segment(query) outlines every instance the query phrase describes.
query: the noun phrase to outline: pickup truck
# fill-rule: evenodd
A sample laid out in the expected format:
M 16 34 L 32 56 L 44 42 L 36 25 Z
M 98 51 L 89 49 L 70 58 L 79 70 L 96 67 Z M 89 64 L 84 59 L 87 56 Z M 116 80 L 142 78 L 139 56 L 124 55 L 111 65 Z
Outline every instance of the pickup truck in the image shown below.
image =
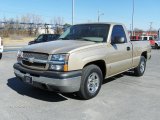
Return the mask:
M 22 49 L 18 52 L 17 57 L 18 62 L 14 64 L 14 72 L 17 78 L 30 85 L 51 91 L 54 91 L 62 93 L 66 92 L 69 93 L 77 93 L 81 98 L 86 100 L 95 97 L 100 91 L 103 80 L 116 75 L 132 69 L 136 76 L 142 76 L 145 72 L 147 60 L 151 58 L 151 49 L 149 41 L 137 41 L 131 42 L 128 35 L 126 28 L 123 24 L 111 23 L 89 23 L 87 24 L 80 24 L 74 25 L 67 30 L 60 36 L 59 40 L 47 43 L 40 44 L 28 46 Z
M 150 42 L 151 47 L 154 48 L 158 49 L 159 48 L 159 44 L 158 40 L 154 39 L 154 37 L 152 36 L 141 36 L 141 40 L 146 41 L 146 40 Z
M 2 57 L 3 47 L 3 43 L 1 37 L 0 38 L 0 60 Z

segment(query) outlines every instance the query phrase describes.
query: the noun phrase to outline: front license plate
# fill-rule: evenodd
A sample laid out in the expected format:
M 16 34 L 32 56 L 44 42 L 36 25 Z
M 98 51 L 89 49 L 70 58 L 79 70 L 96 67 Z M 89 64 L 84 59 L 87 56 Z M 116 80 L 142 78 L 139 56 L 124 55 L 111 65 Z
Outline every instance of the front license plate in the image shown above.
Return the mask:
M 28 76 L 23 77 L 25 78 L 25 82 L 31 84 L 32 84 L 32 77 Z

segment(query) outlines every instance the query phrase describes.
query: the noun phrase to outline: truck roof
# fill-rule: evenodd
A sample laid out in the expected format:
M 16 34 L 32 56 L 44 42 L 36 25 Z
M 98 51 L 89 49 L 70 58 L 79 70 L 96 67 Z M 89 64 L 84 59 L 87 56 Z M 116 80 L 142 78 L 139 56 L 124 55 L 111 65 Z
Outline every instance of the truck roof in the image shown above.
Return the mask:
M 111 22 L 92 22 L 94 23 L 90 22 L 92 23 L 84 23 L 76 24 L 74 25 L 78 25 L 91 24 L 105 24 L 116 25 L 120 25 L 124 26 L 125 25 L 121 23 Z

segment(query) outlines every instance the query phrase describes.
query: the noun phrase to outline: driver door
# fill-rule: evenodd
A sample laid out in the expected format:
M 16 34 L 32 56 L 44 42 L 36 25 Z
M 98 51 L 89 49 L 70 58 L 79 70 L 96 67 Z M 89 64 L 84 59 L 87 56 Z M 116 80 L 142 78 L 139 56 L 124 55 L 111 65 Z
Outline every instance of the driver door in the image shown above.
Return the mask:
M 128 43 L 125 32 L 123 26 L 119 25 L 115 25 L 113 28 L 111 38 L 111 47 L 109 47 L 109 55 L 107 59 L 109 63 L 108 68 L 108 76 L 111 76 L 122 72 L 132 67 L 132 45 L 129 41 Z M 123 44 L 122 42 L 117 42 L 116 38 L 123 38 L 124 40 Z

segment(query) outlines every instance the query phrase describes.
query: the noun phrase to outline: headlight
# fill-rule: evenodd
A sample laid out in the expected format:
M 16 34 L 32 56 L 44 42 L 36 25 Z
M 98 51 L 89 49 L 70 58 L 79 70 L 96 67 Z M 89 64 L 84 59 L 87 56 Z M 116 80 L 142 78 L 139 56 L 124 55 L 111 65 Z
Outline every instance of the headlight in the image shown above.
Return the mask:
M 23 52 L 19 50 L 17 54 L 17 61 L 20 62 L 22 61 L 23 56 Z
M 49 69 L 51 70 L 60 71 L 68 71 L 68 62 L 69 54 L 55 54 L 54 56 L 53 54 L 49 63 L 50 65 Z
M 51 61 L 55 61 L 64 62 L 68 60 L 68 54 L 55 54 L 57 55 L 52 55 L 51 60 Z

